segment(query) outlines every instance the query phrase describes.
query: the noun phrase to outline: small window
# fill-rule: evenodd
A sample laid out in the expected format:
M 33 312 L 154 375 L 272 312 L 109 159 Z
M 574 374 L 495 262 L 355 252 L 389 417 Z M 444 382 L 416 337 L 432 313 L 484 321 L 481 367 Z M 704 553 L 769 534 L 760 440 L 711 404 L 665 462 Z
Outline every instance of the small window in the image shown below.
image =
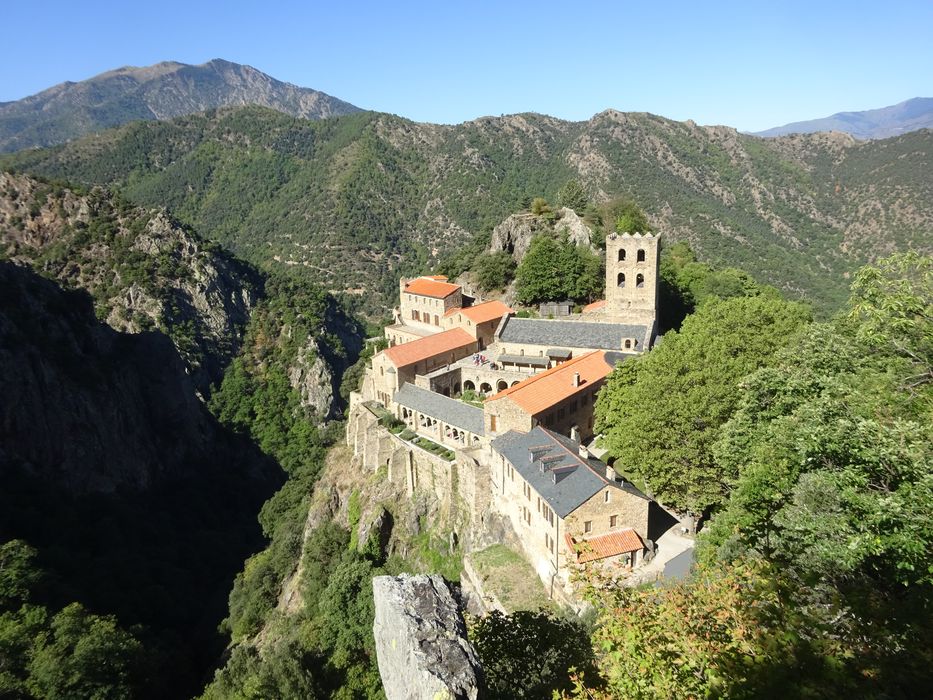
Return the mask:
M 644 277 L 642 274 L 638 274 L 636 278 L 636 288 L 640 288 L 644 287 Z
M 637 251 L 637 262 L 645 262 L 646 258 L 645 252 L 642 248 Z
M 624 248 L 620 248 L 618 254 L 618 261 L 621 262 L 626 260 L 626 251 Z
M 585 521 L 584 524 L 584 532 L 589 534 L 592 530 L 592 521 Z
M 492 432 L 496 432 L 497 430 L 497 416 L 491 414 L 490 419 L 490 431 Z
M 609 489 L 604 494 L 604 501 L 605 503 L 609 503 L 611 498 Z
M 617 278 L 617 286 L 621 288 L 625 286 L 625 274 L 623 273 L 618 273 Z
M 615 528 L 617 525 L 617 520 L 618 516 L 616 515 L 611 515 L 609 521 L 610 528 Z
M 624 345 L 626 349 L 630 349 L 631 347 L 631 341 L 630 339 L 626 339 Z

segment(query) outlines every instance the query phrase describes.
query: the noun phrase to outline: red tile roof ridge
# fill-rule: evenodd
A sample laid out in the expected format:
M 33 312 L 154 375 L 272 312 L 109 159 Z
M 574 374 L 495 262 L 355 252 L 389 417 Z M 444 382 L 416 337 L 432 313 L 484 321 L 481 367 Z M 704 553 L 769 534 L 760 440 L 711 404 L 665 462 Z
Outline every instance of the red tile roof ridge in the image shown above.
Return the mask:
M 461 289 L 460 285 L 453 284 L 424 277 L 420 277 L 409 281 L 404 287 L 404 292 L 414 294 L 421 296 L 427 296 L 435 298 L 445 298 L 451 294 Z
M 621 530 L 607 533 L 589 538 L 582 538 L 578 541 L 569 533 L 565 532 L 565 541 L 568 546 L 576 555 L 576 563 L 583 563 L 631 552 L 644 548 L 644 542 L 633 528 L 628 528 Z M 585 545 L 584 551 L 577 551 L 578 544 Z
M 403 367 L 440 354 L 475 343 L 475 339 L 467 332 L 461 328 L 453 328 L 444 331 L 390 347 L 382 351 L 389 360 L 397 367 Z
M 537 381 L 557 373 L 558 370 L 563 370 L 597 353 L 604 352 L 599 350 L 594 350 L 557 365 L 543 372 L 534 375 L 522 381 L 518 384 L 507 388 L 486 399 L 486 402 L 497 400 L 504 397 L 512 394 L 531 385 Z

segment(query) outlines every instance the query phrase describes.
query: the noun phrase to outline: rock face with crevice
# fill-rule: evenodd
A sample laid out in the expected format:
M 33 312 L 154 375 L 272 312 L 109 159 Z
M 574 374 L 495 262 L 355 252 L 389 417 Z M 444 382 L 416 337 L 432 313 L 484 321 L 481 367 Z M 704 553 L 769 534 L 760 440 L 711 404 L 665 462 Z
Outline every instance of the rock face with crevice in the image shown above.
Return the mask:
M 380 576 L 373 579 L 375 606 L 374 633 L 379 670 L 388 700 L 474 700 L 481 696 L 482 673 L 478 657 L 467 639 L 465 624 L 455 599 L 443 578 L 437 575 L 403 575 L 397 576 Z

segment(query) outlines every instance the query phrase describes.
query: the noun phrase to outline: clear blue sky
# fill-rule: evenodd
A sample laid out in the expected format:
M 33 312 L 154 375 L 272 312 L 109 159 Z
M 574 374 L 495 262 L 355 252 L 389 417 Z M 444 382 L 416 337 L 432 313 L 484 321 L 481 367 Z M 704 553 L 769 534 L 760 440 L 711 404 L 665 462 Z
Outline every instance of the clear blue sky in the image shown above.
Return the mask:
M 122 65 L 146 65 L 165 60 L 199 63 L 217 57 L 254 66 L 279 79 L 326 92 L 364 108 L 395 113 L 419 121 L 454 123 L 486 115 L 533 111 L 581 121 L 609 107 L 625 111 L 648 111 L 675 119 L 755 130 L 842 111 L 882 107 L 914 96 L 933 96 L 933 1 L 896 2 L 688 2 L 670 1 L 456 2 L 452 0 L 361 2 L 177 2 L 104 2 L 7 2 L 1 14 L 3 26 L 0 48 L 0 101 L 20 99 L 64 80 L 80 80 Z

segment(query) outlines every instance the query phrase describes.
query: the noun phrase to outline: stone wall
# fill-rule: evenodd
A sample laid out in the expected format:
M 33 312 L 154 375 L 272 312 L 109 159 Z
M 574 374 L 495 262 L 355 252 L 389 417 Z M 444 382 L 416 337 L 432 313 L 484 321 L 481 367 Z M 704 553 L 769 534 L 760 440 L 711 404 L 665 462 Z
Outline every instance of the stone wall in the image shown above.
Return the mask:
M 606 314 L 624 321 L 639 322 L 654 321 L 657 311 L 660 242 L 659 236 L 636 234 L 610 234 L 606 239 Z M 624 275 L 624 284 L 620 284 L 620 275 Z M 641 253 L 644 259 L 639 259 Z
M 477 542 L 480 546 L 490 543 L 486 531 L 490 501 L 489 471 L 478 454 L 478 448 L 458 450 L 455 461 L 449 461 L 411 444 L 392 434 L 379 423 L 376 415 L 361 401 L 352 406 L 347 421 L 346 442 L 359 460 L 360 469 L 373 473 L 385 467 L 388 479 L 411 498 L 417 493 L 428 493 L 438 502 L 440 511 L 449 514 L 459 510 L 463 517 L 450 517 L 451 522 L 459 520 L 465 523 L 467 529 L 457 533 L 464 551 L 468 551 Z

